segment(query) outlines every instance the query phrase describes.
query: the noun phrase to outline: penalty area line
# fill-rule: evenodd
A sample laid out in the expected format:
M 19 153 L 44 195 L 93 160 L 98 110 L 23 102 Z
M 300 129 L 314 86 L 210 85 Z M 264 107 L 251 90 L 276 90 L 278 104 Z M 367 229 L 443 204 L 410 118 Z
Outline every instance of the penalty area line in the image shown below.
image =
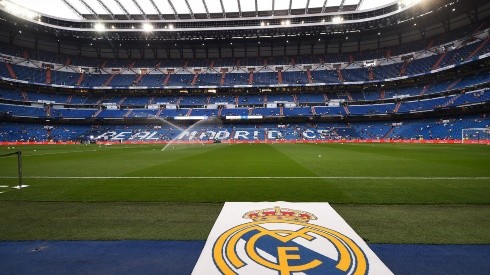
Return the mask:
M 343 180 L 341 179 L 362 180 L 490 180 L 490 177 L 398 177 L 354 176 L 24 176 L 23 179 L 88 179 L 86 180 L 95 179 L 286 179 L 336 179 Z M 1 176 L 2 179 L 12 179 L 17 177 L 5 176 Z

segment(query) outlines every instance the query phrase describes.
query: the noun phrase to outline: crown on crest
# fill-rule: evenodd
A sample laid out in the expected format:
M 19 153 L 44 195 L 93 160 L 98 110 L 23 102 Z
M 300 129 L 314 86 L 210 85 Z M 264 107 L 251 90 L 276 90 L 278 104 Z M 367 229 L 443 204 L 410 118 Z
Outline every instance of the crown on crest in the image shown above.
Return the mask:
M 277 206 L 273 208 L 269 208 L 261 210 L 256 210 L 248 212 L 242 217 L 246 219 L 251 219 L 254 221 L 266 221 L 283 220 L 304 222 L 308 222 L 311 220 L 316 220 L 317 218 L 316 216 L 308 212 L 304 211 L 281 208 Z

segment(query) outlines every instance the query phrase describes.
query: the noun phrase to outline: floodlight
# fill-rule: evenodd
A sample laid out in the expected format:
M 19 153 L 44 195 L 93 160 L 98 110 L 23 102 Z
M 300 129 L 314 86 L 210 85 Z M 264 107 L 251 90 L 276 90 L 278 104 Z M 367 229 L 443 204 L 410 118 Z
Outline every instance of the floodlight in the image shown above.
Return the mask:
M 332 18 L 332 23 L 339 24 L 343 21 L 343 17 L 340 16 L 336 16 Z
M 145 32 L 149 32 L 153 31 L 154 28 L 153 25 L 152 25 L 148 23 L 144 23 L 142 26 L 142 27 Z
M 102 32 L 106 30 L 105 26 L 104 24 L 99 22 L 100 23 L 96 23 L 94 26 L 94 29 L 98 32 Z

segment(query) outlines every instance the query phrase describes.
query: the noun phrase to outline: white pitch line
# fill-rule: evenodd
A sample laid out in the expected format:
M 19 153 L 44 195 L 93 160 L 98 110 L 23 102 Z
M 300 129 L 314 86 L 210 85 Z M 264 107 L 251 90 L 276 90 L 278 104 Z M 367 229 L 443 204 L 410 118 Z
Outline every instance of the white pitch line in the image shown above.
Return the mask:
M 0 188 L 8 188 L 10 186 L 6 185 L 0 185 Z
M 365 180 L 490 180 L 490 177 L 380 177 L 372 176 L 374 177 L 364 176 L 24 176 L 25 179 L 342 179 Z M 8 176 L 2 176 L 1 179 L 12 179 L 18 177 Z

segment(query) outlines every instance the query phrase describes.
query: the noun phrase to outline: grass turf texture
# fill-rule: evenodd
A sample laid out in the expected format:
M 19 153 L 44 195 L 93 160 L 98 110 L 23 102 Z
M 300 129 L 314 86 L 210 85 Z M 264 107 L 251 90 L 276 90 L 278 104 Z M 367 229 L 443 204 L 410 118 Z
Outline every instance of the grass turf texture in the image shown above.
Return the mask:
M 468 145 L 366 144 L 316 144 L 234 145 L 219 144 L 215 145 L 174 145 L 161 152 L 162 146 L 149 145 L 141 146 L 122 145 L 112 146 L 22 146 L 25 182 L 31 187 L 21 190 L 0 188 L 0 213 L 3 219 L 0 229 L 0 240 L 45 239 L 205 239 L 221 208 L 223 201 L 325 201 L 333 204 L 335 208 L 361 236 L 371 242 L 384 243 L 490 243 L 490 234 L 484 229 L 490 226 L 490 146 Z M 0 185 L 15 185 L 16 165 L 15 157 L 0 158 Z M 0 147 L 0 154 L 14 152 L 4 147 Z M 144 178 L 140 177 L 186 177 L 182 178 Z M 291 178 L 287 177 L 330 177 L 326 178 Z M 269 178 L 244 178 L 240 177 L 273 177 Z

